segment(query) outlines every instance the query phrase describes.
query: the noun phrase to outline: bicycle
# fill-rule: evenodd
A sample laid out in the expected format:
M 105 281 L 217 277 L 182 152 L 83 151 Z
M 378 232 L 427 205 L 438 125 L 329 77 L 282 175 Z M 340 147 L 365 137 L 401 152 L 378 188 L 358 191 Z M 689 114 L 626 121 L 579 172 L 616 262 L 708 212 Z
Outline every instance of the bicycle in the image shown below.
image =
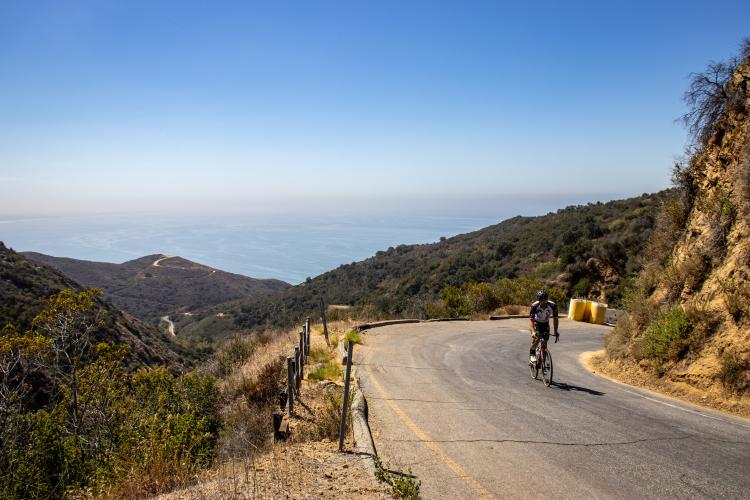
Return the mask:
M 532 379 L 537 380 L 540 368 L 542 372 L 542 379 L 547 388 L 551 385 L 553 377 L 553 365 L 551 353 L 547 350 L 547 341 L 541 338 L 536 347 L 535 354 L 536 361 L 534 362 L 529 361 L 530 372 Z M 555 335 L 555 343 L 559 341 L 559 336 Z

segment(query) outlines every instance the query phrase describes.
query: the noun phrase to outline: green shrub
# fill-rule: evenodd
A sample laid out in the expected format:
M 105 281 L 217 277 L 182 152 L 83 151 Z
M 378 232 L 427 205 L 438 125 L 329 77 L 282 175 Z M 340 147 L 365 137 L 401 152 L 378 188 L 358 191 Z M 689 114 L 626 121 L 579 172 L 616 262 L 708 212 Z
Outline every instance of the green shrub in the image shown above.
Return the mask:
M 441 296 L 445 310 L 450 318 L 455 318 L 465 316 L 469 314 L 469 308 L 464 295 L 459 288 L 452 286 L 448 286 L 441 291 Z
M 364 342 L 363 338 L 360 332 L 356 331 L 357 330 L 352 330 L 348 332 L 347 332 L 345 336 L 345 340 L 353 343 L 357 345 L 362 345 Z
M 588 297 L 589 292 L 591 291 L 592 285 L 588 278 L 584 277 L 578 281 L 575 285 L 572 290 L 574 296 L 579 297 Z
M 324 364 L 316 368 L 309 373 L 307 378 L 310 380 L 316 380 L 320 381 L 325 380 L 337 381 L 341 379 L 342 375 L 341 367 L 335 361 L 329 361 Z
M 218 349 L 214 355 L 214 359 L 217 364 L 220 371 L 216 375 L 223 376 L 227 376 L 242 365 L 245 361 L 251 357 L 256 348 L 258 343 L 253 337 L 247 336 L 236 336 L 225 343 Z
M 663 312 L 647 327 L 643 335 L 641 350 L 642 358 L 656 359 L 661 361 L 674 360 L 680 358 L 689 346 L 689 337 L 691 330 L 691 323 L 681 307 L 673 307 Z
M 443 303 L 435 301 L 433 302 L 426 302 L 424 305 L 424 309 L 425 315 L 427 319 L 434 318 L 443 318 L 449 315 Z
M 410 500 L 417 500 L 421 498 L 420 494 L 421 482 L 413 477 L 410 472 L 407 474 L 397 471 L 388 470 L 378 457 L 374 457 L 375 469 L 375 477 L 380 481 L 390 485 L 395 497 Z
M 468 309 L 472 313 L 488 313 L 501 305 L 494 286 L 489 283 L 467 283 L 464 287 Z
M 320 346 L 310 347 L 309 359 L 314 363 L 323 363 L 329 361 L 331 356 L 331 351 L 325 346 L 321 345 Z

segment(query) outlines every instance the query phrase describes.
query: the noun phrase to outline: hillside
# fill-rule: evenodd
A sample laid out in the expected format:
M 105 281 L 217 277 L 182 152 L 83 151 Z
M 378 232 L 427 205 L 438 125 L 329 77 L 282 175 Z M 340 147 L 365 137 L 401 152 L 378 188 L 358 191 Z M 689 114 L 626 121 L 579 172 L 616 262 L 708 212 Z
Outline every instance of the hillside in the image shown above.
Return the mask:
M 270 279 L 256 279 L 215 269 L 178 257 L 170 257 L 160 254 L 147 256 L 119 264 L 98 262 L 51 256 L 33 252 L 23 252 L 29 259 L 46 264 L 85 286 L 100 288 L 117 307 L 144 321 L 155 322 L 161 317 L 242 298 L 269 294 L 284 290 L 291 285 L 282 281 Z
M 193 316 L 181 318 L 178 328 L 184 333 L 200 336 L 221 336 L 233 331 L 265 325 L 284 326 L 287 321 L 297 321 L 306 314 L 314 317 L 320 297 L 330 304 L 346 304 L 361 307 L 366 315 L 426 317 L 426 303 L 437 299 L 441 290 L 449 285 L 459 286 L 472 281 L 479 282 L 532 275 L 567 292 L 618 303 L 624 287 L 641 267 L 640 258 L 655 221 L 655 215 L 670 193 L 664 192 L 622 200 L 569 207 L 538 217 L 515 217 L 478 231 L 449 238 L 433 244 L 402 245 L 382 251 L 363 261 L 344 265 L 274 296 L 240 300 L 196 311 Z
M 632 377 L 683 395 L 698 394 L 703 402 L 713 401 L 720 406 L 750 414 L 750 249 L 750 40 L 745 43 L 742 57 L 726 63 L 713 63 L 705 73 L 695 75 L 686 99 L 691 108 L 685 117 L 695 140 L 693 154 L 686 163 L 676 167 L 675 176 L 679 196 L 666 206 L 650 244 L 649 259 L 628 304 L 630 317 L 619 324 L 608 340 L 608 359 L 615 371 L 629 370 Z
M 38 262 L 32 261 L 10 249 L 0 242 L 0 327 L 10 323 L 20 330 L 30 327 L 32 319 L 42 310 L 46 298 L 64 289 L 80 291 L 82 287 L 59 271 Z M 123 313 L 105 301 L 97 301 L 106 323 L 94 334 L 97 339 L 103 341 L 127 344 L 130 348 L 128 361 L 131 366 L 149 366 L 166 365 L 177 369 L 189 358 L 189 353 L 170 341 L 163 333 Z

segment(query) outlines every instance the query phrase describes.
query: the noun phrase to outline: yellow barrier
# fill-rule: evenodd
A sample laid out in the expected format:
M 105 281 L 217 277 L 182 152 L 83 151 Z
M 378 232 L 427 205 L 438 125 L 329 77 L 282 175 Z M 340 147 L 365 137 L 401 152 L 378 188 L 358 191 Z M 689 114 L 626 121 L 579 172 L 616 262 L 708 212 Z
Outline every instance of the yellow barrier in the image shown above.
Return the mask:
M 589 300 L 584 300 L 585 304 L 585 307 L 583 317 L 581 321 L 588 322 L 590 322 L 591 318 L 592 304 L 593 302 Z
M 607 304 L 597 302 L 584 299 L 571 299 L 569 304 L 568 317 L 570 319 L 576 321 L 588 322 L 596 324 L 604 324 L 608 306 Z
M 591 306 L 591 322 L 595 324 L 604 324 L 608 305 L 603 303 L 593 302 Z
M 578 321 L 583 321 L 587 307 L 586 304 L 587 301 L 582 299 L 573 299 L 570 301 L 568 317 L 573 320 Z

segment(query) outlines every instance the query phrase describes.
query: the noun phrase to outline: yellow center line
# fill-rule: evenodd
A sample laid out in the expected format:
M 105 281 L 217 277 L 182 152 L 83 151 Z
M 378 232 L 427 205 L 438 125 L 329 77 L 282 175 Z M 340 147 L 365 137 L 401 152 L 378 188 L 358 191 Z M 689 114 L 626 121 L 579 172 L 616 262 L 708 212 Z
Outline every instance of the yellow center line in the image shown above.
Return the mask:
M 420 428 L 388 395 L 370 369 L 369 359 L 373 351 L 373 347 L 370 345 L 363 361 L 365 364 L 369 378 L 382 399 L 386 402 L 399 418 L 417 437 L 422 442 L 438 456 L 455 474 L 466 482 L 468 486 L 478 494 L 480 498 L 494 498 L 494 496 L 475 479 L 471 476 L 457 463 Z

